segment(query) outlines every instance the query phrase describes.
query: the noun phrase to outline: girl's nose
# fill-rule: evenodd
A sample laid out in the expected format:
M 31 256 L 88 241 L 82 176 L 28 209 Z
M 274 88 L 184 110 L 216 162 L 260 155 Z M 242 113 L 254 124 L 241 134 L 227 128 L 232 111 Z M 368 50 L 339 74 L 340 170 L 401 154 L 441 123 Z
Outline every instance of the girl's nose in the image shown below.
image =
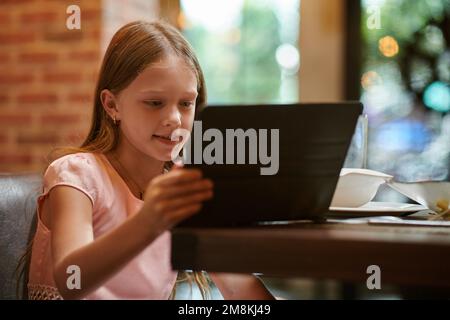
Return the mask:
M 177 106 L 170 106 L 170 107 L 166 109 L 166 111 L 163 116 L 163 124 L 164 126 L 173 127 L 180 127 L 181 125 L 181 114 Z

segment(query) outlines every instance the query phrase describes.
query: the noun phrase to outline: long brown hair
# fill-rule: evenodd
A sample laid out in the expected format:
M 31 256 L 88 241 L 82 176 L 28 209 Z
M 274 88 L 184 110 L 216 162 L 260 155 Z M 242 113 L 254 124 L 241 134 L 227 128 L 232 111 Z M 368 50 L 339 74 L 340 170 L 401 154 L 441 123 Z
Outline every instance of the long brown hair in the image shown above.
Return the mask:
M 119 140 L 120 130 L 114 123 L 102 106 L 101 93 L 104 89 L 110 90 L 113 94 L 117 94 L 124 89 L 149 65 L 169 55 L 175 55 L 183 59 L 196 75 L 198 95 L 196 101 L 196 115 L 206 106 L 206 88 L 202 70 L 192 47 L 179 31 L 169 24 L 161 21 L 148 22 L 142 21 L 136 21 L 125 25 L 116 32 L 111 41 L 104 56 L 95 90 L 94 105 L 91 125 L 89 133 L 80 147 L 70 147 L 58 148 L 52 151 L 49 157 L 50 162 L 64 155 L 81 152 L 104 153 L 114 150 Z M 204 273 L 200 272 L 189 273 L 185 272 L 178 277 L 177 283 L 187 280 L 189 284 L 196 283 L 204 299 L 208 297 L 210 292 L 207 278 Z M 176 284 L 170 297 L 174 299 L 176 292 Z M 166 163 L 167 168 L 171 163 Z
M 196 115 L 206 106 L 206 88 L 202 70 L 193 49 L 180 32 L 172 26 L 162 21 L 152 22 L 137 21 L 128 24 L 119 29 L 113 37 L 108 47 L 103 60 L 95 92 L 94 106 L 90 131 L 81 146 L 77 148 L 58 148 L 52 155 L 51 160 L 65 154 L 80 152 L 97 152 L 104 153 L 115 149 L 117 145 L 120 131 L 119 127 L 115 125 L 102 106 L 101 97 L 102 90 L 107 89 L 116 94 L 127 87 L 148 65 L 169 54 L 174 54 L 185 60 L 196 74 L 198 95 L 196 101 Z

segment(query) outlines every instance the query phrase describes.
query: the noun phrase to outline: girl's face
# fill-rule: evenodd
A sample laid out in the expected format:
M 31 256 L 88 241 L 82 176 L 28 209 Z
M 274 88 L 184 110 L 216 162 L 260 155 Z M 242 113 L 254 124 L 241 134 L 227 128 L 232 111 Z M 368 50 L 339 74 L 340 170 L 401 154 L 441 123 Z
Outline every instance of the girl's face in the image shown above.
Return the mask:
M 173 131 L 180 128 L 191 132 L 194 120 L 197 94 L 197 80 L 194 72 L 182 59 L 175 56 L 170 56 L 150 65 L 139 74 L 130 85 L 119 93 L 116 98 L 117 113 L 115 117 L 119 120 L 123 138 L 122 142 L 157 160 L 164 161 L 171 161 L 171 153 L 178 142 L 171 141 L 170 137 Z

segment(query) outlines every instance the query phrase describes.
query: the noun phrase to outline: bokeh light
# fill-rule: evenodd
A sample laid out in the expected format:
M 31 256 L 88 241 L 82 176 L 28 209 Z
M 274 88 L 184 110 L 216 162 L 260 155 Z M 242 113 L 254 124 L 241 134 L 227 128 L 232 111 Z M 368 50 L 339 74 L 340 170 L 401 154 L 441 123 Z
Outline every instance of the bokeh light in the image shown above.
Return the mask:
M 439 112 L 450 112 L 450 85 L 443 82 L 438 81 L 429 85 L 425 91 L 423 100 L 425 105 L 430 108 Z
M 386 36 L 379 40 L 379 49 L 381 53 L 385 56 L 389 58 L 391 58 L 395 56 L 399 53 L 399 45 L 396 39 L 390 36 Z
M 365 73 L 364 73 L 361 79 L 361 84 L 364 89 L 367 90 L 373 89 L 374 86 L 381 85 L 382 83 L 382 79 L 379 74 L 375 71 L 369 71 Z
M 276 51 L 276 59 L 279 65 L 286 71 L 290 73 L 295 73 L 298 71 L 300 62 L 300 56 L 298 51 L 296 47 L 290 44 L 285 43 L 279 46 Z

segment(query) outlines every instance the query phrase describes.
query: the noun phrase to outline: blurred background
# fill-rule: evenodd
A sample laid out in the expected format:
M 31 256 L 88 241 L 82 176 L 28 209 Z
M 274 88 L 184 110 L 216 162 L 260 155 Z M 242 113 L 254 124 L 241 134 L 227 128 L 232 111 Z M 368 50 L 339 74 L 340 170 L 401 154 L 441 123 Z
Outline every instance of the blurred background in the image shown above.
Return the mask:
M 53 147 L 80 144 L 89 127 L 95 82 L 103 54 L 114 32 L 125 23 L 139 19 L 149 20 L 163 18 L 179 28 L 194 46 L 206 76 L 209 100 L 212 104 L 257 103 L 322 102 L 348 100 L 362 100 L 369 119 L 368 168 L 394 175 L 399 181 L 449 180 L 450 151 L 450 0 L 151 0 L 0 0 L 0 172 L 43 171 L 47 164 L 47 155 Z M 373 297 L 372 293 L 360 288 L 347 286 L 329 281 L 313 282 L 306 279 L 266 279 L 272 290 L 287 298 Z M 70 14 L 65 11 L 72 4 L 81 8 L 81 29 L 68 30 L 65 23 Z M 398 201 L 399 194 L 380 191 L 379 200 Z M 385 288 L 378 296 L 397 298 L 395 288 Z

